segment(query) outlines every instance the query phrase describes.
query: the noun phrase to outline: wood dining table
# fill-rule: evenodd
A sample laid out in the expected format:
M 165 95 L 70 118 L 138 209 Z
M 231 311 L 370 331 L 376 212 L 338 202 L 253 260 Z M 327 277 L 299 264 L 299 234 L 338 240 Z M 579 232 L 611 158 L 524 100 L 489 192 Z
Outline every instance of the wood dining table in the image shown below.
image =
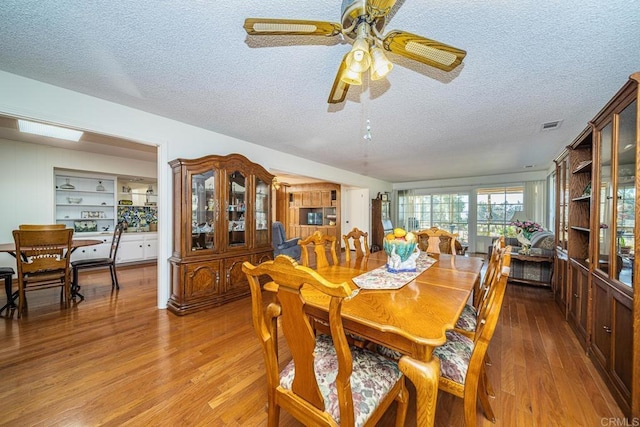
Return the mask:
M 400 369 L 414 384 L 417 395 L 416 417 L 418 426 L 432 426 L 434 422 L 440 372 L 440 360 L 433 357 L 433 350 L 446 342 L 445 331 L 453 329 L 464 307 L 480 280 L 483 258 L 439 254 L 431 256 L 438 260 L 399 290 L 380 290 L 360 289 L 356 295 L 343 303 L 342 314 L 345 329 L 368 340 L 400 352 L 404 355 L 399 362 Z M 317 269 L 322 276 L 333 282 L 348 282 L 354 291 L 358 288 L 352 279 L 386 264 L 387 255 L 381 250 L 361 259 Z M 307 304 L 307 311 L 312 316 L 328 321 L 329 297 L 306 285 L 302 292 Z
M 97 239 L 73 239 L 71 246 L 71 253 L 73 253 L 77 248 L 101 244 L 105 241 Z M 7 253 L 15 258 L 17 256 L 15 242 L 5 243 L 0 244 L 0 253 Z M 9 307 L 13 306 L 13 302 L 11 284 L 10 282 L 6 282 L 5 286 L 5 290 L 7 298 L 7 304 L 0 309 L 0 313 Z

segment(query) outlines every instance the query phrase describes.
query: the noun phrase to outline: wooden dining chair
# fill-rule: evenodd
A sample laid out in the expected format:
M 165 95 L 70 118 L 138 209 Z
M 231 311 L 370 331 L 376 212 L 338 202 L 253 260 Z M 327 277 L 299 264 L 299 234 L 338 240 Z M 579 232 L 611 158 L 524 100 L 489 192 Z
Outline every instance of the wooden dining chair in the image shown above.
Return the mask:
M 491 286 L 494 282 L 495 275 L 499 273 L 499 267 L 505 252 L 505 240 L 503 235 L 494 241 L 487 267 L 482 281 L 478 288 L 474 289 L 473 304 L 466 304 L 455 326 L 455 330 L 472 338 L 475 336 L 478 316 L 478 313 L 486 307 L 487 300 L 490 294 Z
M 429 253 L 440 253 L 456 255 L 456 245 L 458 234 L 453 234 L 433 226 L 432 228 L 421 230 L 414 233 L 416 235 L 418 242 L 418 246 L 421 251 Z
M 474 340 L 454 331 L 446 331 L 447 341 L 444 345 L 435 349 L 433 355 L 440 359 L 440 372 L 439 389 L 463 399 L 465 427 L 476 427 L 477 409 L 477 402 L 480 401 L 481 407 L 487 419 L 495 423 L 495 417 L 489 401 L 490 393 L 488 389 L 485 360 L 487 350 L 494 333 L 500 314 L 509 274 L 511 251 L 511 247 L 503 248 L 499 271 L 494 277 L 494 283 L 490 286 L 493 290 L 486 309 L 480 315 Z
M 67 307 L 70 299 L 70 276 L 69 261 L 71 252 L 73 229 L 65 229 L 47 230 L 43 229 L 31 230 L 14 230 L 13 235 L 16 248 L 16 258 L 18 282 L 18 317 L 22 316 L 25 305 L 25 291 L 56 287 L 61 287 L 61 300 Z
M 23 224 L 19 225 L 19 230 L 48 230 L 65 229 L 67 225 L 63 224 Z
M 303 265 L 308 267 L 310 266 L 309 257 L 309 249 L 312 245 L 316 260 L 315 269 L 330 266 L 327 256 L 327 251 L 329 251 L 333 265 L 338 264 L 338 259 L 336 251 L 336 239 L 334 236 L 324 235 L 321 231 L 316 231 L 311 235 L 304 239 L 302 239 L 297 243 L 301 246 L 302 252 L 301 260 Z
M 345 244 L 345 259 L 348 263 L 351 259 L 351 242 L 353 242 L 353 246 L 355 250 L 355 258 L 358 259 L 370 255 L 370 249 L 368 243 L 368 233 L 362 231 L 357 228 L 352 228 L 354 229 L 347 234 L 342 236 Z
M 109 257 L 105 258 L 90 258 L 77 260 L 71 262 L 72 273 L 72 298 L 79 297 L 84 301 L 84 296 L 79 291 L 81 288 L 79 284 L 79 270 L 86 269 L 93 269 L 97 268 L 108 267 L 110 271 L 112 289 L 119 289 L 119 285 L 117 277 L 116 262 L 117 253 L 124 228 L 124 223 L 118 223 L 114 231 L 110 250 Z
M 248 278 L 251 292 L 253 324 L 262 346 L 265 363 L 268 392 L 268 427 L 278 426 L 280 408 L 284 409 L 305 425 L 324 426 L 374 426 L 395 400 L 397 404 L 396 426 L 404 426 L 408 404 L 408 395 L 404 377 L 396 363 L 368 350 L 349 346 L 343 326 L 341 311 L 343 301 L 353 295 L 348 283 L 332 283 L 310 268 L 298 265 L 296 261 L 285 255 L 279 255 L 272 261 L 267 261 L 257 266 L 245 262 L 242 267 Z M 312 325 L 313 321 L 306 313 L 304 296 L 301 290 L 303 286 L 311 286 L 330 298 L 329 311 L 330 335 L 315 335 Z M 281 327 L 292 357 L 291 361 L 281 371 L 278 350 L 278 322 Z M 276 297 L 269 305 L 263 302 L 260 278 L 266 276 L 272 281 L 264 286 L 276 292 Z

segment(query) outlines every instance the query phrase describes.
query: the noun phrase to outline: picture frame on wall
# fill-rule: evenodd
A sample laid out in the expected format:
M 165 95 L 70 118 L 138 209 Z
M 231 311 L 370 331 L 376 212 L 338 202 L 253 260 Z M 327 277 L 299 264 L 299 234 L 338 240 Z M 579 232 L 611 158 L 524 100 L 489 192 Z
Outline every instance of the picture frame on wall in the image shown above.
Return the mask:
M 388 201 L 388 193 L 382 193 L 381 196 L 381 200 L 384 201 Z

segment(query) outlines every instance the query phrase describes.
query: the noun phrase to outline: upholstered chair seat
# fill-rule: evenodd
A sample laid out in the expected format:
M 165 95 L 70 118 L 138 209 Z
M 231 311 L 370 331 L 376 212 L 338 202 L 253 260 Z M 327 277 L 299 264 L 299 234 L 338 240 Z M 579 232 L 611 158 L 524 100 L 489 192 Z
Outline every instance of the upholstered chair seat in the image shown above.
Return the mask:
M 465 336 L 454 331 L 446 331 L 447 343 L 435 349 L 433 354 L 440 359 L 440 369 L 441 377 L 452 381 L 459 384 L 464 385 L 470 361 L 474 346 L 473 340 Z
M 472 305 L 466 304 L 455 326 L 456 329 L 473 333 L 475 333 L 477 325 L 477 317 L 478 313 L 476 309 Z
M 363 426 L 380 402 L 403 376 L 397 364 L 380 355 L 364 349 L 357 348 L 352 346 L 353 370 L 350 381 L 352 390 L 355 426 Z M 337 424 L 340 424 L 340 414 L 337 395 L 336 382 L 338 363 L 335 349 L 331 338 L 326 335 L 317 335 L 315 352 L 316 356 L 314 365 L 315 373 L 326 407 L 326 411 L 330 414 Z M 281 373 L 280 380 L 280 385 L 287 390 L 291 390 L 295 372 L 295 367 L 292 360 Z

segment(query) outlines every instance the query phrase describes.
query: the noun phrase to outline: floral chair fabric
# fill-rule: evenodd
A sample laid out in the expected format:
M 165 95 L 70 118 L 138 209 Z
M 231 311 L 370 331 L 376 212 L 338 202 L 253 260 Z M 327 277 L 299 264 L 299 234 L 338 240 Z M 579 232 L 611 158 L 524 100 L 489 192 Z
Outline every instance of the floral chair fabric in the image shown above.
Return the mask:
M 396 363 L 368 350 L 352 347 L 353 369 L 351 381 L 356 426 L 362 426 L 368 419 L 383 398 L 402 376 Z M 325 335 L 318 335 L 316 342 L 314 367 L 317 380 L 326 405 L 325 409 L 339 425 L 340 422 L 340 413 L 335 380 L 338 368 L 337 356 L 331 338 Z M 291 389 L 294 377 L 295 368 L 292 360 L 281 373 L 280 384 L 283 388 Z
M 458 329 L 469 332 L 475 332 L 477 325 L 477 311 L 472 305 L 466 304 L 455 326 L 456 329 Z
M 464 385 L 466 376 L 474 346 L 473 340 L 465 336 L 454 331 L 446 331 L 447 343 L 435 349 L 433 354 L 439 358 L 441 363 L 440 365 L 441 375 L 442 376 L 455 382 Z
M 467 371 L 473 350 L 474 346 L 473 340 L 461 334 L 454 331 L 446 331 L 447 342 L 441 346 L 434 349 L 433 355 L 440 359 L 440 372 L 442 376 L 460 384 L 464 385 Z M 398 360 L 402 354 L 387 347 L 379 345 L 377 348 L 378 353 L 392 360 Z

